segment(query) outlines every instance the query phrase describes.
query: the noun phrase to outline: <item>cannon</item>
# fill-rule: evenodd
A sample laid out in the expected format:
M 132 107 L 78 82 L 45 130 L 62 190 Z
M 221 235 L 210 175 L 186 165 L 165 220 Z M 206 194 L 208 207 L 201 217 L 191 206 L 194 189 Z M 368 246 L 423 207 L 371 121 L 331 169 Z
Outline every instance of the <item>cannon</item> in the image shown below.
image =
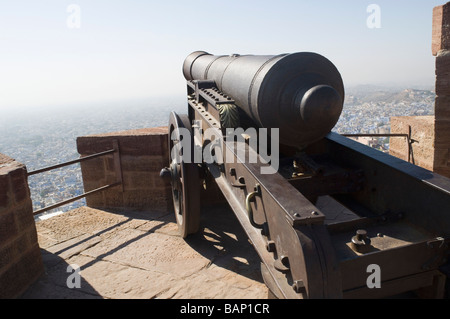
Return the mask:
M 446 297 L 449 271 L 450 215 L 450 180 L 444 177 L 364 145 L 332 131 L 342 112 L 345 95 L 343 82 L 340 73 L 330 60 L 316 53 L 309 52 L 264 56 L 238 54 L 215 56 L 203 51 L 195 51 L 187 57 L 182 67 L 187 86 L 187 114 L 181 115 L 171 112 L 169 119 L 169 166 L 161 170 L 161 176 L 170 180 L 176 219 L 182 238 L 195 233 L 200 229 L 201 191 L 207 180 L 214 180 L 261 259 L 261 273 L 272 297 L 289 299 L 312 298 L 381 298 L 412 292 L 426 298 Z
M 192 53 L 186 59 L 183 66 L 183 72 L 186 80 L 214 81 L 218 90 L 229 93 L 235 101 L 235 104 L 249 116 L 257 126 L 268 128 L 280 128 L 280 143 L 287 145 L 301 147 L 324 137 L 336 124 L 342 111 L 344 99 L 344 89 L 342 80 L 338 71 L 330 61 L 318 54 L 306 52 L 273 56 L 250 56 L 246 55 L 214 56 L 202 51 Z

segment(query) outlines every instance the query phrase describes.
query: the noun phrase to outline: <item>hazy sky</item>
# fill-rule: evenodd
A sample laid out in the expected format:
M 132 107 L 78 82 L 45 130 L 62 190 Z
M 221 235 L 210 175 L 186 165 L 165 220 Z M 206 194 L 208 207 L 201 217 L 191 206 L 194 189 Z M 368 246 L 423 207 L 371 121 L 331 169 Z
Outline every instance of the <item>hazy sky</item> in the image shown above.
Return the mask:
M 434 86 L 434 58 L 431 53 L 432 11 L 435 6 L 445 4 L 444 0 L 397 0 L 393 1 L 335 0 L 311 1 L 303 0 L 251 1 L 239 0 L 205 1 L 71 0 L 0 0 L 0 108 L 12 108 L 25 106 L 60 105 L 120 99 L 144 98 L 171 93 L 184 94 L 185 83 L 181 70 L 184 59 L 192 51 L 203 50 L 216 54 L 273 54 L 312 51 L 326 56 L 338 67 L 347 86 L 362 84 L 421 85 Z M 377 4 L 380 9 L 381 28 L 369 28 L 366 21 L 370 15 L 366 10 L 370 4 Z M 74 3 L 80 12 L 71 8 Z

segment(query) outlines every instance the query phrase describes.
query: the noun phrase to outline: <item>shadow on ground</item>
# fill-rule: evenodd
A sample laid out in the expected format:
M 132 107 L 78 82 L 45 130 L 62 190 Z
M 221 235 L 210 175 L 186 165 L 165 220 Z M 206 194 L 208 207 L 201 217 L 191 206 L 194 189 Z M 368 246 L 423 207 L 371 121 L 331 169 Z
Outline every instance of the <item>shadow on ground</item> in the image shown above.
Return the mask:
M 253 280 L 263 283 L 260 267 L 260 259 L 257 253 L 228 204 L 227 203 L 202 208 L 201 225 L 200 231 L 196 234 L 190 236 L 185 240 L 189 245 L 199 253 L 210 259 L 210 265 L 215 265 L 239 274 Z M 211 251 L 215 252 L 211 259 Z
M 37 223 L 38 236 L 46 273 L 21 297 L 27 299 L 81 299 L 104 298 L 114 299 L 183 298 L 248 298 L 255 299 L 266 298 L 268 292 L 261 277 L 259 257 L 249 242 L 239 223 L 227 204 L 203 208 L 201 230 L 184 241 L 179 235 L 174 214 L 165 212 L 131 212 L 107 211 L 84 207 Z M 80 266 L 80 288 L 69 288 L 77 282 L 70 265 Z

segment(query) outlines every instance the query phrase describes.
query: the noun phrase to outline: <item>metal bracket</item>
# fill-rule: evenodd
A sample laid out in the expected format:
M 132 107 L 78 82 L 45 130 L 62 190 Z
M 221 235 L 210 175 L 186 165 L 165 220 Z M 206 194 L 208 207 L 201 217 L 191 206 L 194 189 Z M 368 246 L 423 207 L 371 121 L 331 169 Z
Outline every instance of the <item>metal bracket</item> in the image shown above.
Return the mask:
M 253 202 L 256 195 L 261 197 L 261 188 L 259 184 L 258 183 L 255 187 L 255 191 L 250 193 L 246 196 L 245 204 L 249 219 L 252 226 L 259 229 L 263 229 L 265 227 L 264 226 L 255 222 L 253 216 L 253 210 L 251 204 L 252 200 Z
M 231 186 L 239 188 L 245 188 L 246 186 L 245 179 L 243 176 L 237 177 L 235 168 L 230 168 L 229 173 L 230 175 L 235 177 L 236 178 L 237 178 L 237 182 L 230 182 Z
M 436 254 L 433 256 L 426 262 L 422 265 L 422 269 L 424 270 L 428 270 L 439 267 L 447 261 L 446 259 L 448 254 L 449 254 L 449 240 L 441 237 L 438 237 L 435 239 L 427 242 L 427 246 L 428 248 L 436 251 Z

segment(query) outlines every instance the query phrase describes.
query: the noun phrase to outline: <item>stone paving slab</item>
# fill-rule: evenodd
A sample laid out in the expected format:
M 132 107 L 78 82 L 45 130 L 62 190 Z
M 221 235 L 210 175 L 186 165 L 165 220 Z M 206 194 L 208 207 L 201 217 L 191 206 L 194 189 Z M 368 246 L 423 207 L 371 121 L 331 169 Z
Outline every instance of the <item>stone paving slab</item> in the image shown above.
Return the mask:
M 21 298 L 46 299 L 59 299 L 63 298 L 76 299 L 104 298 L 113 299 L 146 299 L 151 298 L 170 299 L 265 299 L 268 295 L 267 288 L 264 284 L 260 272 L 260 260 L 233 214 L 227 206 L 204 208 L 202 216 L 202 227 L 201 231 L 185 240 L 178 236 L 177 226 L 173 214 L 160 212 L 110 212 L 84 207 L 36 223 L 39 241 L 46 270 L 44 274 Z M 80 288 L 69 289 L 67 285 L 68 277 L 73 273 L 67 271 L 67 267 L 74 264 L 80 266 Z

